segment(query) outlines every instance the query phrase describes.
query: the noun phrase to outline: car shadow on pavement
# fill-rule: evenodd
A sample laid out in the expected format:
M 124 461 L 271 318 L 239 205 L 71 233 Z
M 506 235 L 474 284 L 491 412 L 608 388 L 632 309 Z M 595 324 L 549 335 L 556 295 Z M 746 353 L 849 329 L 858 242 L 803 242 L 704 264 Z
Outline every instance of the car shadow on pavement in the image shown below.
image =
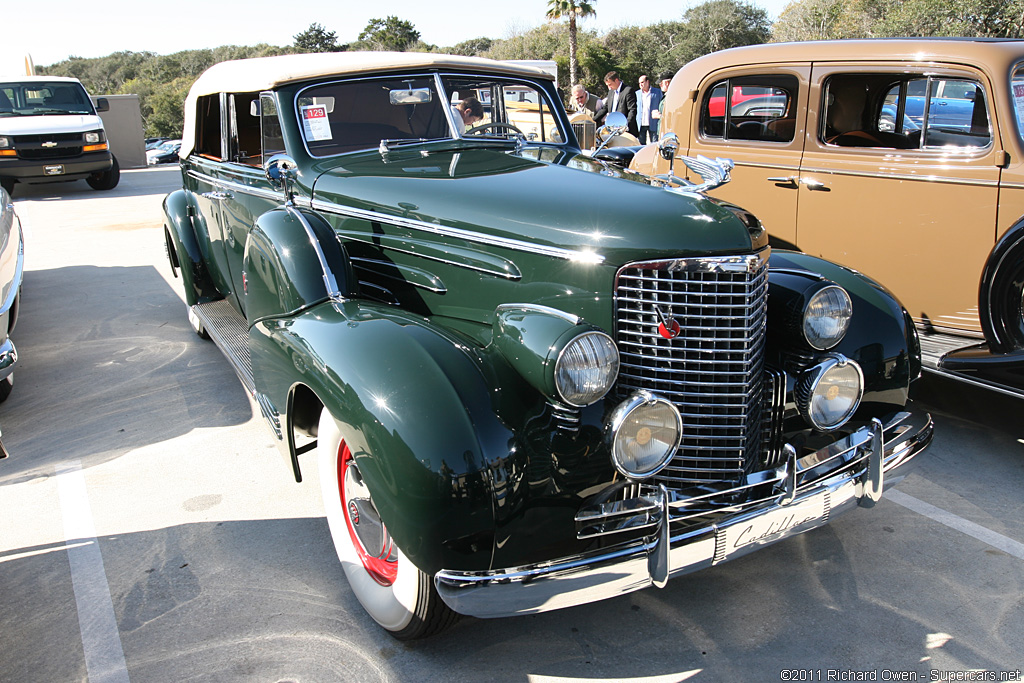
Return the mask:
M 461 619 L 452 629 L 422 642 L 400 643 L 387 636 L 359 607 L 336 560 L 324 518 L 205 521 L 217 508 L 193 514 L 198 521 L 159 529 L 101 536 L 99 542 L 128 671 L 133 682 L 164 681 L 551 681 L 555 680 L 734 681 L 779 680 L 782 669 L 820 669 L 826 679 L 825 670 L 915 672 L 925 681 L 931 668 L 1002 669 L 1020 643 L 1020 605 L 997 634 L 969 635 L 958 630 L 958 621 L 991 609 L 1007 596 L 957 592 L 921 602 L 905 584 L 921 580 L 900 560 L 887 567 L 878 561 L 901 543 L 902 512 L 894 505 L 896 533 L 877 543 L 868 540 L 864 522 L 819 530 L 710 570 L 671 581 L 665 590 L 650 589 L 603 602 L 538 615 L 494 620 Z M 57 543 L 0 554 L 0 629 L 5 635 L 5 657 L 0 658 L 0 680 L 79 680 L 85 674 L 67 558 Z M 945 582 L 971 582 L 970 561 L 930 569 L 938 591 Z M 51 610 L 32 609 L 43 594 Z
M 245 391 L 213 343 L 199 339 L 188 326 L 183 303 L 154 268 L 74 266 L 49 270 L 26 271 L 19 320 L 13 335 L 20 356 L 13 393 L 0 409 L 4 443 L 12 456 L 0 463 L 0 483 L 14 483 L 33 477 L 52 476 L 54 463 L 78 459 L 87 467 L 115 458 L 133 449 L 167 440 L 201 427 L 220 427 L 248 422 L 253 413 Z

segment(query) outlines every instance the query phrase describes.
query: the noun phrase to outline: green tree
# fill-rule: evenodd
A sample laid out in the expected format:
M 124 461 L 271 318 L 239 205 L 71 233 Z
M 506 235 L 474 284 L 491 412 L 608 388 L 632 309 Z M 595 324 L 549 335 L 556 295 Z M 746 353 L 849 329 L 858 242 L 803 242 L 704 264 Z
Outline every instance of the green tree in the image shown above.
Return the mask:
M 575 84 L 579 70 L 577 35 L 577 20 L 596 15 L 593 4 L 596 0 L 589 2 L 585 0 L 549 0 L 546 16 L 549 20 L 556 21 L 564 17 L 568 19 L 569 57 L 569 82 Z
M 489 38 L 483 37 L 463 41 L 443 50 L 445 53 L 466 56 L 478 56 L 490 50 L 495 41 Z
M 848 0 L 800 0 L 786 5 L 773 25 L 771 30 L 773 42 L 782 42 L 833 39 L 843 37 L 844 16 L 847 14 Z
M 389 16 L 385 19 L 371 19 L 359 36 L 359 41 L 365 49 L 380 51 L 385 50 L 404 51 L 415 45 L 420 40 L 420 33 L 411 22 L 400 19 L 396 16 Z
M 338 44 L 336 32 L 327 30 L 318 23 L 314 22 L 305 30 L 293 36 L 293 45 L 300 53 L 319 53 L 343 51 L 345 47 Z
M 685 52 L 689 52 L 687 60 L 728 48 L 767 42 L 770 36 L 770 24 L 766 10 L 740 0 L 711 0 L 688 10 L 683 17 L 687 33 Z

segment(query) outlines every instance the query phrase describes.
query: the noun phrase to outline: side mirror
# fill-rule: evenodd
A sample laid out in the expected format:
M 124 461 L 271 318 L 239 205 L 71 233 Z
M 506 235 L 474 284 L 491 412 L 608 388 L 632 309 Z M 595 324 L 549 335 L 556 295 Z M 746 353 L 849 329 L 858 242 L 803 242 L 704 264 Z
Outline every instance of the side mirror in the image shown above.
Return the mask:
M 679 141 L 677 135 L 670 132 L 662 135 L 659 140 L 658 145 L 659 152 L 663 158 L 669 161 L 673 160 L 677 154 L 679 147 Z
M 265 174 L 271 186 L 277 190 L 284 191 L 286 202 L 290 204 L 293 196 L 292 187 L 297 179 L 297 165 L 293 158 L 285 154 L 275 154 L 264 163 Z
M 603 140 L 620 134 L 626 130 L 628 125 L 627 117 L 621 112 L 615 111 L 607 114 L 604 124 L 598 133 L 599 137 Z
M 99 97 L 101 98 L 97 98 L 95 105 L 96 110 L 98 113 L 105 112 L 109 110 L 109 103 L 107 99 L 103 97 Z

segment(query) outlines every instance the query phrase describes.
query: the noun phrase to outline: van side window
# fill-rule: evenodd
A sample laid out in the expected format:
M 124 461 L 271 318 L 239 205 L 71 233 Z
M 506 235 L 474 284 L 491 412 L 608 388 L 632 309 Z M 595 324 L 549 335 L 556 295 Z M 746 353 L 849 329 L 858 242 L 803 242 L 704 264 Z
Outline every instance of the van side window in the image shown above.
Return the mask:
M 700 131 L 703 136 L 710 138 L 772 142 L 790 142 L 794 139 L 796 119 L 795 104 L 798 91 L 798 82 L 795 76 L 780 74 L 737 77 L 717 82 L 705 93 L 701 108 Z
M 827 144 L 848 147 L 864 147 L 902 149 L 965 149 L 987 147 L 992 138 L 985 93 L 980 84 L 972 80 L 933 76 L 898 74 L 841 74 L 829 78 L 826 84 L 820 138 Z

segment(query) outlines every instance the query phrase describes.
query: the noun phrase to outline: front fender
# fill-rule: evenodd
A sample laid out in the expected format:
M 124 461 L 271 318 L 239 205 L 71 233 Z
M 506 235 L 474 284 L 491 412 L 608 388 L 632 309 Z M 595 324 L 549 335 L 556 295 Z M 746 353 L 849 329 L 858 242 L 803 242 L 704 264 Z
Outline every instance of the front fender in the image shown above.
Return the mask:
M 774 284 L 771 271 L 808 271 L 808 277 L 822 277 L 844 288 L 851 297 L 853 308 L 853 316 L 845 337 L 832 351 L 856 361 L 864 372 L 865 390 L 862 406 L 870 407 L 873 403 L 901 406 L 907 402 L 910 382 L 920 375 L 920 347 L 912 320 L 895 297 L 881 285 L 860 273 L 823 259 L 797 252 L 774 250 L 771 255 L 769 280 Z M 784 321 L 769 319 L 769 325 L 777 325 Z M 774 281 L 780 283 L 785 280 L 780 277 Z
M 418 317 L 381 305 L 351 301 L 343 303 L 325 302 L 294 317 L 262 320 L 250 332 L 250 348 L 258 389 L 278 405 L 285 406 L 288 392 L 299 383 L 312 389 L 333 417 L 356 459 L 386 526 L 405 554 L 423 571 L 431 574 L 450 566 L 487 569 L 491 563 L 494 534 L 493 477 L 506 468 L 514 434 L 497 418 L 483 364 L 473 351 Z
M 184 285 L 186 303 L 190 306 L 198 303 L 210 301 L 222 298 L 214 284 L 206 265 L 193 222 L 198 213 L 190 201 L 190 192 L 180 189 L 167 195 L 162 203 L 165 216 L 165 236 L 168 240 L 168 257 L 171 261 L 172 273 L 179 268 Z

